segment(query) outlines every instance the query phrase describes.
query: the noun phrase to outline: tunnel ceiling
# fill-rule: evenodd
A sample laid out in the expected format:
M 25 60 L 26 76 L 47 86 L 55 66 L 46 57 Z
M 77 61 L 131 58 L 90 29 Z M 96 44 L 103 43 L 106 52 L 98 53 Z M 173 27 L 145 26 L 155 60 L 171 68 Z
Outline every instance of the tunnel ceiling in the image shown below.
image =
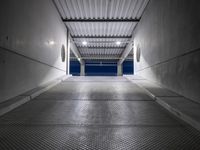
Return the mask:
M 83 60 L 119 60 L 127 45 L 130 41 L 135 27 L 140 20 L 142 14 L 149 0 L 53 0 L 60 14 L 62 19 L 66 26 L 69 30 L 72 38 L 78 49 Z M 131 52 L 128 56 L 128 58 L 133 58 L 133 53 Z M 87 44 L 83 44 L 84 40 Z M 74 57 L 73 53 L 71 56 Z

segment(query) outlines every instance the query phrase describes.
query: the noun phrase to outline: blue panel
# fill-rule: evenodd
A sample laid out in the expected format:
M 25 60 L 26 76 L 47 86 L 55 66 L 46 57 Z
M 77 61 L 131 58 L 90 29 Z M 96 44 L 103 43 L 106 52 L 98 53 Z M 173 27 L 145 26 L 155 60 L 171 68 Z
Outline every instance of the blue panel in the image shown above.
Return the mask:
M 85 67 L 86 75 L 89 76 L 116 76 L 117 74 L 117 64 L 101 64 L 97 63 L 99 64 L 86 64 L 86 69 Z
M 100 64 L 99 62 L 88 62 L 87 64 L 86 62 L 85 73 L 88 76 L 116 76 L 117 74 L 117 63 L 104 63 Z M 75 76 L 79 76 L 80 74 L 80 63 L 77 61 L 73 61 L 75 60 L 71 61 L 70 62 L 70 74 L 74 75 Z M 124 61 L 123 64 L 123 74 L 133 74 L 133 61 Z
M 80 74 L 80 65 L 79 61 L 78 61 L 72 60 L 74 61 L 70 61 L 70 74 L 72 74 L 74 76 L 79 76 Z
M 123 74 L 133 74 L 133 69 L 134 65 L 133 67 L 133 61 L 127 60 L 129 61 L 124 61 L 123 64 Z

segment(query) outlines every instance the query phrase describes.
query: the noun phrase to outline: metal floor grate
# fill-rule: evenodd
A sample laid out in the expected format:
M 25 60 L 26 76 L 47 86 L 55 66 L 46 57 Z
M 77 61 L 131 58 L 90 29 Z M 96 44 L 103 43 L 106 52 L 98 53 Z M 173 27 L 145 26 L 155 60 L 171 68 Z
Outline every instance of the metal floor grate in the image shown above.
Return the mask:
M 0 118 L 0 124 L 79 124 L 100 125 L 104 124 L 109 125 L 171 125 L 180 125 L 177 121 L 153 101 L 72 101 L 74 100 L 68 101 L 44 101 L 34 100 L 20 107 L 5 115 Z
M 82 82 L 78 83 L 66 82 L 53 88 L 41 95 L 36 99 L 29 102 L 0 117 L 0 150 L 200 150 L 200 133 L 180 122 L 161 107 L 149 97 L 139 87 L 132 83 L 124 82 L 107 82 L 102 83 L 98 82 Z M 95 80 L 88 78 L 84 78 L 88 80 Z M 97 79 L 102 80 L 99 76 Z M 110 80 L 111 78 L 106 78 Z
M 109 128 L 105 127 L 76 127 L 54 126 L 34 126 L 30 127 L 26 126 L 14 126 L 4 127 L 0 126 L 0 149 L 5 150 L 30 150 L 28 149 L 37 150 L 62 150 L 79 149 L 84 150 L 88 149 L 95 150 L 127 150 L 131 149 L 138 150 L 154 149 L 171 150 L 200 150 L 200 136 L 194 132 L 186 128 L 182 127 L 118 127 L 120 128 L 114 127 Z
M 37 97 L 37 99 L 51 99 L 55 100 L 66 99 L 90 99 L 93 100 L 98 99 L 106 100 L 104 99 L 116 100 L 114 99 L 123 100 L 127 99 L 136 100 L 153 100 L 147 94 L 136 85 L 130 82 L 104 82 L 106 83 L 98 82 L 67 82 L 60 84 L 57 86 L 44 93 Z
M 126 78 L 122 77 L 114 77 L 116 76 L 108 77 L 99 77 L 95 76 L 91 77 L 90 75 L 90 77 L 84 76 L 75 76 L 77 77 L 73 76 L 75 77 L 70 77 L 63 82 L 72 82 L 70 81 L 75 82 L 128 82 L 128 80 Z

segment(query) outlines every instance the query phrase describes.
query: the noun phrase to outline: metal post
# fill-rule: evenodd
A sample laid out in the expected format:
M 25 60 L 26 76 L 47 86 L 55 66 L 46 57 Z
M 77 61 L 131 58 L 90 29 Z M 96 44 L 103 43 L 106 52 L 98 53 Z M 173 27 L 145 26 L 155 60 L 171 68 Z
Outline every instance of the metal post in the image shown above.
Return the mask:
M 122 76 L 123 74 L 123 69 L 122 64 L 118 64 L 117 67 L 117 74 L 118 76 Z
M 81 63 L 80 66 L 80 76 L 85 76 L 85 63 Z
M 70 33 L 68 28 L 67 30 L 67 51 L 66 56 L 67 54 L 66 59 L 67 57 L 66 62 L 66 74 L 69 75 L 70 73 Z

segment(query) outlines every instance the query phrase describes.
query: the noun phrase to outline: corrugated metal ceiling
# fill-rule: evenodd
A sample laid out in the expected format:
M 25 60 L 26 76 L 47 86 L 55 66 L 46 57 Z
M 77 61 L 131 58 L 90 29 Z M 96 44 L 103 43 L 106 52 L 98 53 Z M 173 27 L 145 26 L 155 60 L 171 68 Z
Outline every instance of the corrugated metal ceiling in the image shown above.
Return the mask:
M 58 10 L 61 15 L 62 19 L 68 20 L 72 19 L 76 20 L 79 19 L 79 21 L 75 21 L 71 22 L 66 21 L 65 23 L 71 33 L 72 37 L 76 36 L 76 38 L 72 38 L 77 46 L 81 56 L 89 59 L 89 57 L 98 58 L 111 58 L 116 57 L 120 58 L 121 55 L 124 50 L 130 39 L 126 38 L 114 38 L 117 36 L 125 36 L 123 37 L 131 36 L 135 27 L 137 24 L 137 22 L 130 21 L 122 21 L 129 19 L 140 19 L 143 12 L 149 0 L 54 0 L 55 3 Z M 103 19 L 104 21 L 95 22 L 89 21 L 91 22 L 83 21 L 89 19 Z M 120 21 L 113 22 L 105 21 L 108 19 L 119 19 Z M 82 42 L 87 41 L 88 45 L 83 48 Z M 120 41 L 121 43 L 118 47 L 116 44 L 116 41 Z M 92 36 L 96 38 L 87 38 L 87 36 Z M 101 38 L 104 37 L 110 37 L 108 38 Z
M 74 41 L 78 47 L 82 47 L 83 45 L 82 46 L 82 41 L 88 41 L 88 42 L 87 46 L 84 47 L 105 47 L 103 48 L 108 47 L 125 47 L 126 45 L 129 41 L 129 39 L 125 39 L 121 38 L 118 39 L 117 40 L 121 42 L 122 43 L 118 46 L 117 44 L 116 46 L 116 39 L 115 39 L 113 38 L 86 38 L 88 39 L 80 38 L 74 38 Z
M 68 23 L 65 23 L 67 27 L 68 27 L 71 32 L 71 35 L 74 36 L 131 36 L 134 29 L 137 23 L 133 22 L 98 22 L 93 23 L 91 22 L 72 22 Z
M 140 18 L 146 5 L 148 2 L 148 0 L 55 0 L 56 4 L 59 9 L 63 19 L 67 18 L 70 19 L 80 18 L 82 19 L 93 18 L 97 19 L 102 18 L 106 19 L 109 18 L 120 18 L 124 19 L 131 18 Z

